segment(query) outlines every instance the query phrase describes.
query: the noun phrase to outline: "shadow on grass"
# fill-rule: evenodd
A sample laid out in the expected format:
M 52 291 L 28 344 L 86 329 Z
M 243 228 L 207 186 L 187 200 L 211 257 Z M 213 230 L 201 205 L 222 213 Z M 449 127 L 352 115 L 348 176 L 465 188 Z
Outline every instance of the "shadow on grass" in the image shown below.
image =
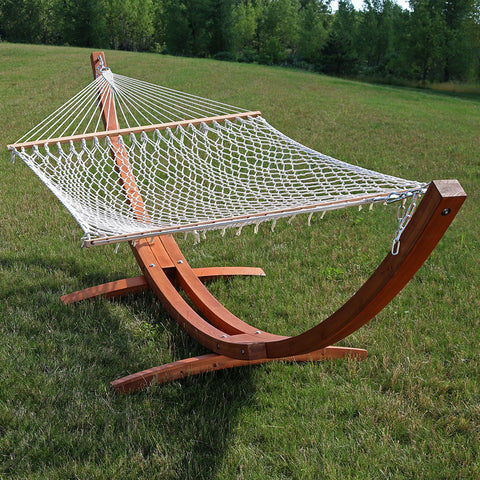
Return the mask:
M 104 478 L 122 471 L 121 478 L 212 479 L 222 462 L 236 429 L 241 427 L 242 410 L 254 401 L 256 388 L 252 368 L 206 374 L 166 384 L 153 386 L 146 390 L 129 396 L 115 394 L 108 385 L 111 380 L 135 371 L 207 352 L 170 319 L 156 298 L 150 292 L 113 301 L 103 299 L 65 306 L 59 301 L 59 279 L 68 277 L 78 269 L 72 264 L 64 272 L 65 264 L 17 257 L 1 260 L 0 267 L 7 281 L 0 287 L 6 324 L 5 342 L 13 347 L 4 363 L 3 386 L 0 390 L 0 402 L 3 406 L 1 455 L 8 460 L 0 468 L 0 472 L 14 473 L 22 478 L 32 478 L 40 473 L 50 478 Z M 107 280 L 93 273 L 92 284 Z M 14 277 L 24 278 L 24 282 L 8 282 Z

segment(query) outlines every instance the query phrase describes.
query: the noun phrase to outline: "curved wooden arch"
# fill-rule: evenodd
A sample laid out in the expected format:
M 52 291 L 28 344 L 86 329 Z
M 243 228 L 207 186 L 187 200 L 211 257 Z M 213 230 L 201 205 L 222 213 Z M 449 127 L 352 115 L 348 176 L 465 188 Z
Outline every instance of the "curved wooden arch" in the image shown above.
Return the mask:
M 214 278 L 236 275 L 265 275 L 261 269 L 241 267 L 235 268 L 192 269 L 171 235 L 158 237 L 152 242 L 142 240 L 129 244 L 144 276 L 117 281 L 80 291 L 61 297 L 65 304 L 102 295 L 114 297 L 151 288 L 169 313 L 187 333 L 214 353 L 178 361 L 121 378 L 111 383 L 118 392 L 130 392 L 147 386 L 152 382 L 162 382 L 204 372 L 277 360 L 292 361 L 320 360 L 346 357 L 365 358 L 366 350 L 330 346 L 352 333 L 373 318 L 399 293 L 429 256 L 458 212 L 467 195 L 457 180 L 442 180 L 432 182 L 418 208 L 402 234 L 400 252 L 396 255 L 389 254 L 363 286 L 337 311 L 318 325 L 299 335 L 292 337 L 280 336 L 261 331 L 239 319 L 223 306 L 206 288 L 203 281 Z M 116 162 L 120 177 L 134 212 L 144 213 L 143 201 L 136 187 L 125 150 L 113 140 L 112 154 Z M 110 118 L 103 118 L 107 129 L 118 129 L 118 122 L 114 114 L 114 107 L 103 110 L 110 113 Z M 97 52 L 91 55 L 94 73 L 101 56 L 105 62 L 103 53 Z M 176 288 L 182 288 L 196 308 L 192 308 Z M 100 104 L 112 100 L 100 97 Z

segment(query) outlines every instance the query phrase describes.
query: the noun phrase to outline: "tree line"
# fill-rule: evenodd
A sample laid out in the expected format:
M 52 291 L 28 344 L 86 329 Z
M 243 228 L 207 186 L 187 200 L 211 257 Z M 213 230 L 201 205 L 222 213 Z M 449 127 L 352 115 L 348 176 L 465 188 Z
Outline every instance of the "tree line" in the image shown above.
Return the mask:
M 0 0 L 0 39 L 5 41 L 145 51 L 187 56 L 208 57 L 224 60 L 291 66 L 341 76 L 363 76 L 386 81 L 406 80 L 425 82 L 451 81 L 476 82 L 480 80 L 480 0 L 409 0 L 409 9 L 403 9 L 393 0 L 365 0 L 360 11 L 355 10 L 350 0 L 339 0 L 337 10 L 333 12 L 329 0 Z

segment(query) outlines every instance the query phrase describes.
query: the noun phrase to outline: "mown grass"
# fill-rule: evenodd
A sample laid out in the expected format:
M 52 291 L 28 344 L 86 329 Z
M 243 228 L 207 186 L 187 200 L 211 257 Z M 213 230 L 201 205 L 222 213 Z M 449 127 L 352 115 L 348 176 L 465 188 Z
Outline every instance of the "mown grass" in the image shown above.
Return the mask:
M 115 71 L 247 108 L 258 109 L 283 132 L 313 148 L 346 161 L 410 179 L 458 178 L 470 197 L 435 252 L 406 289 L 374 320 L 342 343 L 369 349 L 368 360 L 295 365 L 277 364 L 214 373 L 155 387 L 131 396 L 114 395 L 108 382 L 119 376 L 205 351 L 175 325 L 150 292 L 116 301 L 101 300 L 63 307 L 58 297 L 70 291 L 139 273 L 127 246 L 79 250 L 81 230 L 35 176 L 19 161 L 11 165 L 6 151 L 0 163 L 1 212 L 0 275 L 0 477 L 24 479 L 107 478 L 215 479 L 480 478 L 479 238 L 480 97 L 371 85 L 282 69 L 135 53 L 107 52 L 107 59 Z M 183 251 L 194 266 L 225 265 L 263 266 L 268 276 L 213 283 L 210 288 L 236 315 L 274 333 L 298 333 L 324 319 L 359 287 L 389 248 L 395 226 L 395 211 L 377 206 L 373 212 L 348 210 L 315 217 L 309 229 L 303 216 L 278 224 L 273 234 L 265 224 L 256 236 L 249 226 L 241 236 L 211 234 L 199 245 L 179 237 Z M 82 49 L 0 44 L 0 146 L 12 142 L 90 81 L 89 50 Z

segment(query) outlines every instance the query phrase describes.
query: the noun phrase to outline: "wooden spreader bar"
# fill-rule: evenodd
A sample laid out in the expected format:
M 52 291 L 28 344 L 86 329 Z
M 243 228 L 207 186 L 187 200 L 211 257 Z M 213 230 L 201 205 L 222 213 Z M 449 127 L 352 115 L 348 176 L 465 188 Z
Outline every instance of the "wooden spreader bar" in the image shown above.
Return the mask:
M 87 239 L 82 243 L 86 247 L 90 247 L 125 242 L 133 241 L 144 238 L 151 238 L 156 236 L 207 229 L 212 227 L 217 229 L 237 223 L 256 222 L 262 222 L 298 214 L 334 210 L 358 205 L 360 206 L 370 204 L 376 202 L 384 202 L 388 199 L 388 194 L 381 196 L 378 194 L 367 194 L 356 197 L 348 198 L 340 200 L 302 206 L 291 207 L 282 209 L 242 215 L 238 216 L 188 224 L 149 229 L 136 233 L 132 233 Z M 400 194 L 409 190 L 395 192 Z
M 388 254 L 379 267 L 351 299 L 324 321 L 302 334 L 292 337 L 276 335 L 259 330 L 236 317 L 211 295 L 202 281 L 237 275 L 265 275 L 261 269 L 238 267 L 206 269 L 192 269 L 170 234 L 156 238 L 153 243 L 144 239 L 129 244 L 142 271 L 141 276 L 109 283 L 79 291 L 61 298 L 66 304 L 102 295 L 112 297 L 151 289 L 172 317 L 188 334 L 214 353 L 170 363 L 112 381 L 112 386 L 119 392 L 127 393 L 143 388 L 153 383 L 160 383 L 201 373 L 240 366 L 253 365 L 274 360 L 287 361 L 313 361 L 349 357 L 363 360 L 367 352 L 361 349 L 332 346 L 368 322 L 398 294 L 428 257 L 458 212 L 466 197 L 461 185 L 455 180 L 433 181 L 402 235 L 400 252 L 396 255 Z M 134 212 L 140 212 L 143 204 L 131 176 L 125 154 L 113 146 L 112 153 L 121 171 L 120 180 L 126 188 Z M 103 53 L 92 53 L 92 66 L 95 73 L 99 57 Z M 177 291 L 183 289 L 194 307 Z
M 233 121 L 238 118 L 242 119 L 244 118 L 261 116 L 261 111 L 249 111 L 225 115 L 170 122 L 145 126 L 126 128 L 119 128 L 93 133 L 86 133 L 63 137 L 44 139 L 7 145 L 7 149 L 10 150 L 21 148 L 30 148 L 34 146 L 42 146 L 46 144 L 51 145 L 56 145 L 57 143 L 64 144 L 71 142 L 78 142 L 84 140 L 89 141 L 95 138 L 100 139 L 108 137 L 114 137 L 123 136 L 131 134 L 138 134 L 144 132 L 148 133 L 157 130 L 162 131 L 168 128 L 173 129 L 180 127 L 187 127 L 190 125 L 196 126 L 203 123 L 208 124 L 218 122 Z

